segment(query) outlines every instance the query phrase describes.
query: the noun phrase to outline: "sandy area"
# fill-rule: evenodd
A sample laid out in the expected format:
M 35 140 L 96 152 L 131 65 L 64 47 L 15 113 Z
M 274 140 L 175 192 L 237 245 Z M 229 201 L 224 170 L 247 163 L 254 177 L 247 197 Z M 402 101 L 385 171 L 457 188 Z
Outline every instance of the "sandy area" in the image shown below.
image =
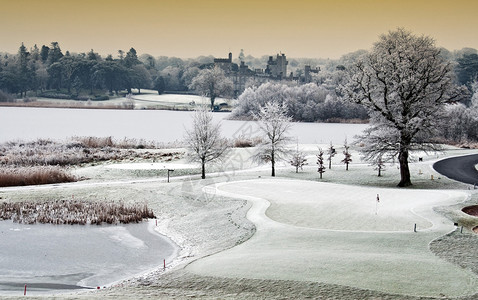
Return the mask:
M 159 218 L 157 230 L 171 238 L 181 248 L 179 258 L 163 270 L 161 265 L 154 271 L 101 290 L 60 295 L 64 298 L 189 299 L 297 299 L 312 298 L 335 299 L 416 299 L 449 298 L 474 299 L 478 292 L 477 265 L 478 249 L 477 236 L 467 226 L 462 233 L 452 224 L 457 220 L 467 220 L 460 208 L 476 201 L 478 195 L 445 178 L 428 183 L 425 178 L 414 180 L 426 186 L 437 186 L 448 190 L 405 190 L 365 187 L 370 184 L 364 178 L 364 187 L 318 182 L 316 170 L 305 170 L 297 175 L 289 165 L 278 171 L 279 179 L 269 179 L 267 166 L 251 170 L 237 169 L 222 171 L 220 167 L 212 168 L 207 180 L 198 180 L 197 176 L 175 176 L 168 184 L 164 175 L 140 179 L 136 176 L 122 177 L 117 173 L 106 176 L 112 165 L 84 168 L 78 172 L 92 179 L 74 184 L 52 186 L 45 188 L 1 189 L 0 197 L 9 201 L 30 199 L 67 198 L 73 195 L 86 201 L 105 198 L 130 202 L 147 202 Z M 345 178 L 357 173 L 343 171 L 334 166 L 334 170 L 325 174 L 329 180 Z M 374 173 L 369 165 L 357 163 L 350 168 L 365 177 Z M 385 181 L 377 181 L 384 186 L 388 186 L 387 180 L 396 181 L 397 170 L 390 168 L 386 173 Z M 430 170 L 425 162 L 411 168 L 413 172 L 419 171 L 429 177 Z M 380 195 L 380 202 L 376 202 L 376 194 Z M 417 232 L 412 231 L 417 223 Z

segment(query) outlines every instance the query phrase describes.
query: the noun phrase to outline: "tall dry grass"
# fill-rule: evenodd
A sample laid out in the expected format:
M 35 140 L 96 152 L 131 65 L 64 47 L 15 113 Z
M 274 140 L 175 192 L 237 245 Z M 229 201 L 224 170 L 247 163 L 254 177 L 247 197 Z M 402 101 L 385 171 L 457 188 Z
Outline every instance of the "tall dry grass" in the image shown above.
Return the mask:
M 0 187 L 17 186 L 36 185 L 60 183 L 69 182 L 73 182 L 77 180 L 76 177 L 70 174 L 64 169 L 57 166 L 35 166 L 31 167 L 6 167 L 0 168 Z
M 140 222 L 144 219 L 151 218 L 156 218 L 154 214 L 146 204 L 140 205 L 126 206 L 122 203 L 87 202 L 79 200 L 54 200 L 56 201 L 28 202 L 0 203 L 0 220 L 13 220 L 14 222 L 28 224 L 40 223 L 47 224 L 68 224 L 72 225 L 76 224 L 81 225 L 92 224 L 101 225 L 102 223 L 113 224 L 123 223 L 123 224 Z

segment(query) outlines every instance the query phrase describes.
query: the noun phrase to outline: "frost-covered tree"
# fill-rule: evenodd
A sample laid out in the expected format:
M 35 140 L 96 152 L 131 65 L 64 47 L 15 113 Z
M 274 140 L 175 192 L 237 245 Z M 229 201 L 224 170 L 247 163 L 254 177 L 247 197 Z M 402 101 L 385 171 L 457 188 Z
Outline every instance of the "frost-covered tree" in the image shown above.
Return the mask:
M 202 179 L 205 179 L 205 167 L 206 163 L 215 161 L 224 158 L 228 151 L 229 147 L 227 140 L 221 137 L 219 124 L 213 124 L 212 119 L 212 113 L 204 108 L 198 108 L 193 117 L 192 129 L 186 131 L 185 141 L 191 154 L 190 159 L 193 161 L 200 162 L 202 171 Z
M 473 94 L 471 98 L 471 108 L 478 110 L 478 80 L 476 80 L 471 84 L 472 88 Z
M 378 172 L 378 177 L 380 177 L 382 172 L 385 171 L 385 163 L 382 158 L 382 156 L 378 156 L 375 161 L 372 162 L 373 167 L 374 165 L 374 170 L 377 170 Z
M 199 72 L 199 74 L 194 78 L 189 86 L 190 89 L 193 89 L 206 96 L 210 98 L 211 106 L 211 110 L 215 109 L 214 108 L 214 103 L 216 98 L 221 96 L 226 97 L 232 95 L 234 88 L 233 82 L 228 78 L 226 76 L 224 72 L 221 68 L 216 66 L 216 67 L 209 69 L 205 69 Z
M 344 153 L 344 158 L 341 162 L 345 164 L 346 166 L 346 170 L 348 171 L 349 164 L 352 162 L 351 156 L 352 156 L 349 151 L 350 146 L 348 145 L 347 140 L 348 139 L 345 139 L 344 144 L 344 148 L 343 155 Z
M 294 153 L 293 152 L 290 162 L 290 164 L 296 168 L 296 173 L 298 173 L 299 167 L 302 171 L 304 165 L 307 165 L 307 161 L 305 153 L 299 151 L 298 144 L 296 150 Z
M 463 94 L 463 89 L 456 86 L 454 82 L 453 66 L 442 57 L 432 38 L 425 36 L 417 36 L 403 29 L 399 29 L 382 35 L 371 51 L 360 59 L 350 70 L 348 82 L 341 86 L 340 92 L 346 99 L 362 105 L 370 111 L 372 127 L 361 138 L 364 144 L 368 145 L 365 156 L 371 160 L 381 154 L 397 156 L 400 166 L 401 179 L 398 186 L 404 187 L 412 184 L 408 163 L 411 150 L 429 148 L 429 138 L 434 136 L 434 132 L 445 104 L 460 100 Z
M 350 119 L 354 118 L 363 119 L 369 118 L 365 109 L 358 105 L 338 99 L 335 93 L 335 86 L 329 89 L 325 84 L 319 85 L 312 83 L 297 86 L 292 83 L 273 83 L 269 82 L 258 86 L 253 85 L 245 90 L 238 98 L 238 103 L 233 112 L 233 116 L 237 118 L 249 118 L 255 113 L 257 114 L 260 109 L 264 104 L 272 99 L 287 106 L 288 110 L 288 115 L 295 121 L 315 122 L 320 120 L 322 121 L 334 119 Z
M 454 105 L 449 105 L 445 111 L 445 116 L 442 120 L 443 123 L 440 127 L 440 136 L 451 142 L 460 143 L 474 142 L 478 141 L 478 107 L 471 106 L 467 108 L 464 104 L 456 104 Z
M 327 149 L 327 159 L 329 163 L 329 164 L 328 168 L 331 169 L 331 165 L 332 159 L 335 155 L 336 153 L 335 147 L 334 149 L 332 142 L 330 142 L 330 145 Z
M 275 163 L 285 157 L 289 152 L 286 147 L 291 138 L 286 135 L 291 126 L 290 122 L 291 118 L 287 116 L 287 107 L 284 106 L 274 101 L 272 101 L 265 104 L 254 118 L 258 121 L 259 127 L 263 134 L 262 143 L 258 145 L 257 150 L 253 157 L 255 161 L 262 162 L 271 162 L 272 167 L 271 176 L 275 177 Z
M 323 154 L 324 156 L 324 152 L 319 146 L 319 153 L 317 154 L 317 158 L 318 172 L 320 175 L 320 179 L 322 179 L 322 174 L 325 173 L 326 169 L 325 165 L 324 164 L 324 159 Z

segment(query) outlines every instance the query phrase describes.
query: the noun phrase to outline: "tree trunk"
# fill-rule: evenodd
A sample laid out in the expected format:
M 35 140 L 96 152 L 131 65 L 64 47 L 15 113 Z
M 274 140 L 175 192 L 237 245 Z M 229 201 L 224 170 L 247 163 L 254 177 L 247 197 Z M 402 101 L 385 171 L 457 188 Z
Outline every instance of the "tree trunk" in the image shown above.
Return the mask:
M 212 94 L 210 98 L 211 106 L 211 111 L 214 111 L 214 107 L 215 99 L 216 97 L 213 95 Z
M 205 171 L 205 161 L 202 161 L 202 174 L 201 178 L 204 179 L 206 178 Z
M 400 152 L 398 157 L 400 166 L 400 171 L 401 179 L 398 185 L 398 187 L 405 187 L 410 186 L 412 185 L 411 180 L 410 172 L 408 162 L 409 153 L 407 148 L 401 146 Z
M 271 176 L 274 177 L 275 177 L 275 158 L 274 151 L 272 151 L 271 156 L 272 171 Z

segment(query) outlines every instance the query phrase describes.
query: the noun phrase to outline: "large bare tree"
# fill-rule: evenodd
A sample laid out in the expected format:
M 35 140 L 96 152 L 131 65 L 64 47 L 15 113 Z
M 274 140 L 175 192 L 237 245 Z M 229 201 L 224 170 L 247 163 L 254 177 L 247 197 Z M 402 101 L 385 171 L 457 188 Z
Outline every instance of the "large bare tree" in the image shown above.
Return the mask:
M 286 146 L 290 139 L 286 134 L 291 126 L 290 122 L 292 117 L 287 116 L 287 107 L 274 101 L 266 103 L 255 117 L 264 136 L 263 141 L 258 147 L 254 157 L 255 161 L 271 162 L 272 168 L 271 176 L 275 177 L 275 163 L 281 159 L 285 158 L 285 155 L 290 154 Z
M 440 115 L 445 104 L 460 100 L 463 95 L 463 89 L 455 85 L 453 66 L 442 57 L 432 38 L 425 36 L 417 36 L 404 29 L 399 29 L 382 35 L 371 51 L 362 57 L 350 71 L 348 82 L 341 86 L 341 91 L 345 98 L 362 105 L 368 109 L 371 115 L 372 126 L 362 138 L 365 145 L 365 158 L 372 159 L 385 154 L 392 158 L 398 156 L 400 168 L 401 179 L 398 186 L 403 187 L 412 185 L 408 162 L 410 151 L 416 149 L 427 150 L 430 145 L 430 137 L 434 136 L 434 130 L 440 119 Z
M 186 142 L 191 153 L 190 157 L 192 161 L 200 162 L 202 171 L 202 179 L 205 179 L 206 175 L 205 170 L 206 163 L 218 160 L 220 160 L 225 157 L 229 149 L 228 143 L 226 139 L 221 137 L 219 124 L 214 124 L 212 118 L 212 113 L 204 108 L 198 108 L 193 117 L 193 123 L 192 128 L 186 131 Z

